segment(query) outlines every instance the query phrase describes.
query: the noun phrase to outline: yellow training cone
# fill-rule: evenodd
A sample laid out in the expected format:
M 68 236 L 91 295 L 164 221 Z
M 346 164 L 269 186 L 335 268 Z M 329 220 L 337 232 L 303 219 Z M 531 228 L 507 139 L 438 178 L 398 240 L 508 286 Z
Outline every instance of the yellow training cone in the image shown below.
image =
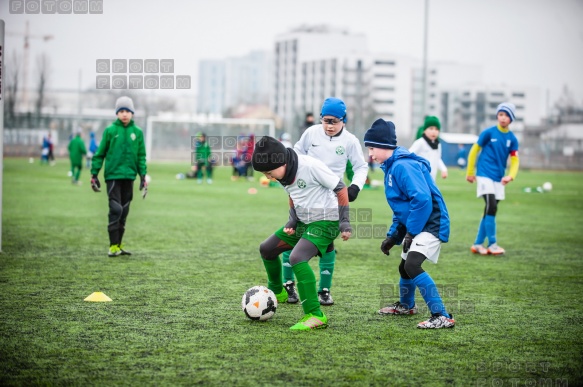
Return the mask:
M 112 299 L 110 298 L 102 292 L 95 292 L 93 293 L 84 299 L 84 301 L 97 302 L 105 302 L 112 301 Z

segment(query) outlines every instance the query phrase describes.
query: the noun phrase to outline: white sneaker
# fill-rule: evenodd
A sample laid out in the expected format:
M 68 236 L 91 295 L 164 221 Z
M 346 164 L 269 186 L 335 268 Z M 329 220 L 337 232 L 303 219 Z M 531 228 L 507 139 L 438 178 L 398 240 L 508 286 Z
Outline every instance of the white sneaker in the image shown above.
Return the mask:
M 501 247 L 494 243 L 488 247 L 488 253 L 492 255 L 501 255 L 505 254 L 505 250 Z
M 471 252 L 475 254 L 486 255 L 490 254 L 489 253 L 487 248 L 480 244 L 476 244 L 471 246 Z
M 418 324 L 417 327 L 423 329 L 432 329 L 449 328 L 453 328 L 455 325 L 455 321 L 452 314 L 450 318 L 448 318 L 442 315 L 432 315 L 429 319 Z

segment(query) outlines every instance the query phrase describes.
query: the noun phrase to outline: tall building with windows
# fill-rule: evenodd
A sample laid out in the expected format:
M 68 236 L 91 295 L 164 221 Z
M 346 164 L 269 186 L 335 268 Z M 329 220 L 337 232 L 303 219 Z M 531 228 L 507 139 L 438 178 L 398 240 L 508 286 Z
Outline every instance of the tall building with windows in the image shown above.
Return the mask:
M 264 51 L 254 51 L 243 57 L 230 58 L 223 60 L 203 60 L 199 63 L 198 108 L 198 113 L 224 114 L 229 109 L 242 105 L 268 105 L 271 82 L 272 68 L 272 53 Z
M 475 85 L 470 87 L 461 87 L 454 89 L 445 89 L 438 92 L 439 108 L 438 112 L 442 125 L 448 132 L 469 133 L 479 134 L 483 129 L 496 124 L 496 108 L 500 103 L 508 101 L 513 103 L 516 107 L 516 119 L 512 126 L 513 130 L 519 132 L 523 130 L 526 125 L 539 125 L 543 117 L 540 88 L 530 86 L 484 85 Z
M 318 117 L 323 100 L 328 97 L 342 98 L 347 105 L 349 130 L 361 139 L 368 126 L 378 117 L 391 120 L 396 124 L 399 144 L 408 146 L 414 141 L 414 134 L 426 115 L 437 115 L 442 123 L 442 130 L 450 132 L 477 133 L 492 122 L 497 104 L 503 101 L 511 101 L 517 106 L 518 118 L 513 128 L 519 129 L 523 123 L 539 123 L 541 116 L 539 92 L 536 88 L 486 85 L 483 81 L 481 66 L 455 63 L 429 62 L 427 74 L 427 86 L 423 95 L 423 77 L 420 60 L 387 53 L 371 53 L 367 47 L 367 40 L 364 35 L 352 33 L 345 29 L 319 25 L 313 26 L 305 25 L 276 36 L 273 57 L 273 75 L 270 98 L 270 107 L 283 121 L 285 131 L 289 132 L 294 140 L 298 139 L 306 112 L 312 112 Z
M 225 66 L 225 61 L 221 60 L 202 60 L 199 64 L 198 100 L 197 113 L 212 114 L 221 114 L 225 109 L 225 85 L 226 81 Z
M 425 98 L 423 98 L 423 71 L 420 64 L 415 62 L 413 72 L 413 89 L 412 124 L 414 128 L 423 125 L 425 115 L 441 116 L 441 109 L 439 96 L 441 90 L 453 90 L 475 84 L 482 84 L 482 67 L 477 65 L 471 65 L 447 62 L 433 62 L 428 64 L 427 75 L 427 84 L 425 92 Z
M 285 130 L 292 134 L 292 138 L 297 139 L 300 133 L 299 127 L 303 121 L 306 112 L 313 112 L 317 117 L 323 100 L 328 97 L 342 98 L 347 104 L 350 123 L 354 124 L 355 114 L 354 100 L 358 99 L 360 103 L 365 103 L 362 98 L 368 95 L 367 87 L 370 75 L 365 64 L 368 54 L 366 37 L 361 34 L 352 34 L 345 30 L 322 25 L 318 26 L 301 26 L 276 37 L 274 52 L 274 77 L 270 104 L 275 113 L 283 118 Z

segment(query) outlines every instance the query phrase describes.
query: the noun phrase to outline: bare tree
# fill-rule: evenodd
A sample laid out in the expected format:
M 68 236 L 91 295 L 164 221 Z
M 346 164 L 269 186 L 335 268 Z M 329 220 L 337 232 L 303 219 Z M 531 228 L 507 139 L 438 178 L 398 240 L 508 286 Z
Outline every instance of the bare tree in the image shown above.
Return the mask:
M 42 113 L 42 109 L 45 103 L 46 96 L 45 95 L 46 88 L 50 73 L 50 62 L 48 57 L 45 52 L 37 57 L 38 82 L 37 87 L 37 100 L 35 106 L 37 125 L 40 121 L 40 118 Z

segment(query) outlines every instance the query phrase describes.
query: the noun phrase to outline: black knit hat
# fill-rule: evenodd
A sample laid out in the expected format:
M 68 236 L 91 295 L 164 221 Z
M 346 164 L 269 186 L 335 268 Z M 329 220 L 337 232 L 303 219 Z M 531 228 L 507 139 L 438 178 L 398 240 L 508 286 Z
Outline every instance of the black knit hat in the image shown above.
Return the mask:
M 287 151 L 284 145 L 280 141 L 268 136 L 264 136 L 256 143 L 252 159 L 252 164 L 255 171 L 262 172 L 267 172 L 278 168 L 286 164 L 286 157 Z
M 369 147 L 385 149 L 395 149 L 397 146 L 397 142 L 395 126 L 393 122 L 384 120 L 379 118 L 372 125 L 365 134 L 364 139 L 365 147 Z

